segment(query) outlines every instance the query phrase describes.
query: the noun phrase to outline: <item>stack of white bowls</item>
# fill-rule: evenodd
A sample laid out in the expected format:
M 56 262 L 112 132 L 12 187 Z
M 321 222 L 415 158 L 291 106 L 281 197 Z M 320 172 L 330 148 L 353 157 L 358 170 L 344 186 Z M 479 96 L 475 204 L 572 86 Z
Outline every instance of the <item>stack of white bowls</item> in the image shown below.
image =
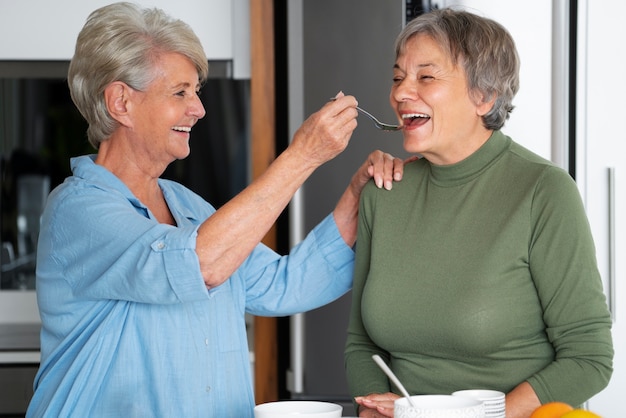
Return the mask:
M 452 417 L 457 418 L 486 418 L 484 411 L 484 406 L 481 401 L 465 397 L 446 395 L 418 395 L 409 397 L 414 405 L 410 404 L 408 398 L 399 398 L 394 403 L 394 418 L 448 418 Z
M 505 394 L 502 392 L 493 390 L 477 389 L 471 390 L 463 390 L 455 392 L 451 395 L 455 396 L 478 400 L 484 404 L 485 412 L 485 418 L 505 418 Z

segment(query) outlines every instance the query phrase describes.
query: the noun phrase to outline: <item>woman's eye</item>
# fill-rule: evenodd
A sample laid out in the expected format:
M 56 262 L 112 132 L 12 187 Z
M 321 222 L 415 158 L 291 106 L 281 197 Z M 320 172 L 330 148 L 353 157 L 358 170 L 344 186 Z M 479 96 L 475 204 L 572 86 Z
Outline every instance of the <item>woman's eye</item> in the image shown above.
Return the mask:
M 184 90 L 175 93 L 176 96 L 184 97 L 186 97 L 188 96 L 188 92 Z M 189 94 L 194 94 L 198 97 L 200 97 L 202 91 L 198 90 L 197 91 L 193 91 L 193 93 L 189 92 Z
M 429 80 L 434 78 L 433 76 L 429 75 L 421 75 L 420 78 L 420 80 Z

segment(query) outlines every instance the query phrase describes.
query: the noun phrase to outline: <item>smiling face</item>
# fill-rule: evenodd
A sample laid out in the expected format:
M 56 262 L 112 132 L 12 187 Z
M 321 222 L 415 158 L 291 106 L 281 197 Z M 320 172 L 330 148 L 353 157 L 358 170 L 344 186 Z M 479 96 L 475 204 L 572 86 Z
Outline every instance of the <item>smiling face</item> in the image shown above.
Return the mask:
M 163 53 L 159 58 L 155 71 L 155 79 L 145 91 L 133 90 L 130 109 L 132 124 L 129 134 L 136 155 L 145 155 L 152 163 L 167 165 L 176 159 L 182 159 L 188 156 L 190 151 L 189 142 L 191 129 L 199 119 L 205 115 L 205 110 L 198 96 L 200 87 L 197 69 L 189 59 L 178 53 Z
M 403 123 L 404 147 L 407 152 L 421 154 L 433 164 L 442 165 L 453 164 L 469 156 L 481 146 L 491 136 L 491 131 L 485 128 L 481 117 L 493 106 L 492 102 L 484 103 L 471 96 L 468 87 L 466 73 L 460 64 L 454 65 L 448 54 L 429 35 L 419 34 L 408 40 L 402 52 L 398 57 L 394 66 L 390 103 Z

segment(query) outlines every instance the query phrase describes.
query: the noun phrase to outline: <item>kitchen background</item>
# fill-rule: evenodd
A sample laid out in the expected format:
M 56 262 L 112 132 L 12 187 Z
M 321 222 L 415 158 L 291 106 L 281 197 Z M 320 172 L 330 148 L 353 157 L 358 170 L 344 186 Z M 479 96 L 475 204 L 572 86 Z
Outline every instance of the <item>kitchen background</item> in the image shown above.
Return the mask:
M 355 95 L 361 105 L 384 121 L 396 122 L 388 103 L 394 39 L 406 20 L 422 10 L 458 4 L 502 22 L 515 38 L 522 62 L 520 92 L 515 100 L 516 108 L 503 130 L 515 140 L 569 170 L 578 183 L 587 207 L 596 242 L 598 259 L 614 319 L 615 374 L 608 388 L 589 402 L 590 409 L 608 418 L 620 416 L 618 391 L 626 385 L 624 334 L 624 261 L 616 256 L 624 253 L 624 158 L 620 147 L 625 135 L 611 126 L 624 114 L 625 87 L 617 75 L 625 60 L 623 51 L 615 46 L 626 34 L 620 19 L 626 11 L 626 4 L 618 0 L 499 1 L 495 0 L 439 1 L 371 0 L 274 0 L 276 75 L 276 149 L 280 152 L 300 123 L 339 90 Z M 38 360 L 38 317 L 33 287 L 33 261 L 38 215 L 47 192 L 67 174 L 67 157 L 89 151 L 81 122 L 68 101 L 64 77 L 77 32 L 91 10 L 110 1 L 89 0 L 21 1 L 0 0 L 0 38 L 13 41 L 0 43 L 0 129 L 2 269 L 0 275 L 0 414 L 20 414 L 28 398 Z M 203 93 L 208 116 L 192 135 L 192 153 L 189 159 L 173 165 L 166 175 L 178 179 L 218 205 L 245 186 L 250 178 L 250 77 L 249 0 L 182 0 L 172 7 L 167 0 L 140 1 L 160 7 L 190 23 L 200 37 L 211 62 L 212 77 Z M 278 319 L 277 381 L 279 398 L 326 399 L 345 404 L 347 416 L 352 412 L 343 373 L 343 350 L 350 295 L 314 312 Z M 363 117 L 345 153 L 320 168 L 300 190 L 278 225 L 278 247 L 282 251 L 300 240 L 333 206 L 355 170 L 372 150 L 379 147 L 402 157 L 401 134 L 377 132 Z M 58 16 L 63 9 L 63 26 L 49 16 Z M 221 131 L 216 123 L 211 120 L 226 121 Z

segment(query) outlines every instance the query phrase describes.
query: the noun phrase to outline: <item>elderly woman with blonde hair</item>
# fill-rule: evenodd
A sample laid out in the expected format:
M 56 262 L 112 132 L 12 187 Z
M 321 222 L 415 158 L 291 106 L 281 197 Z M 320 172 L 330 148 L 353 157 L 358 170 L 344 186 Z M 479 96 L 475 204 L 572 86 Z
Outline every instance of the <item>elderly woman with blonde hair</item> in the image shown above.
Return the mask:
M 27 417 L 253 417 L 254 402 L 244 313 L 268 316 L 286 315 L 312 309 L 334 300 L 351 288 L 359 194 L 372 176 L 381 185 L 402 174 L 402 161 L 375 151 L 358 170 L 334 210 L 288 255 L 280 255 L 259 243 L 299 187 L 315 169 L 344 150 L 356 125 L 356 99 L 340 94 L 302 124 L 290 145 L 257 180 L 217 210 L 185 186 L 159 178 L 169 164 L 190 154 L 190 134 L 195 123 L 206 114 L 197 92 L 208 74 L 208 62 L 198 39 L 189 26 L 157 9 L 144 9 L 129 3 L 116 3 L 93 11 L 79 34 L 68 77 L 72 98 L 89 125 L 87 137 L 98 153 L 71 159 L 73 175 L 51 193 L 42 218 L 38 252 L 36 284 L 41 320 L 41 365 L 34 384 L 35 389 Z

